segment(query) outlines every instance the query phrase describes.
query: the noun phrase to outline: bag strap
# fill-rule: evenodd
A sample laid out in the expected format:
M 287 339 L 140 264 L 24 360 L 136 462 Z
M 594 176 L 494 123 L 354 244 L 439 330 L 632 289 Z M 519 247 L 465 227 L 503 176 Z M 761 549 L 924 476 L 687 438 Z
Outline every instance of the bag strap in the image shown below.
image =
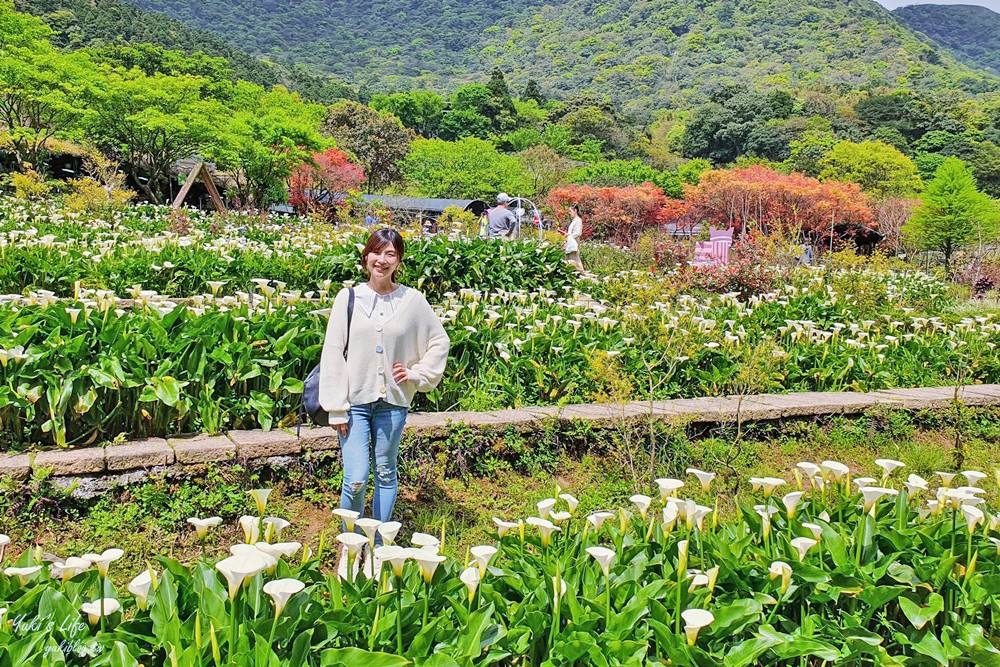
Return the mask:
M 349 288 L 349 293 L 347 311 L 347 333 L 343 355 L 346 362 L 347 359 L 348 350 L 349 346 L 351 325 L 355 301 L 355 291 L 353 287 Z

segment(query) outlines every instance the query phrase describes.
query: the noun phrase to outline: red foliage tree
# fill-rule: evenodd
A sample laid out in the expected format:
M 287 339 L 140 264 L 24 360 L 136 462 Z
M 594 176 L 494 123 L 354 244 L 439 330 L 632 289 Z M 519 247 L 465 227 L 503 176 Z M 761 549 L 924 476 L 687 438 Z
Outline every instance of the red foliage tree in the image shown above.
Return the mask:
M 331 147 L 325 151 L 313 155 L 311 162 L 299 166 L 289 178 L 289 203 L 301 212 L 311 210 L 332 208 L 341 201 L 348 192 L 358 190 L 364 180 L 363 168 L 350 162 L 346 154 L 335 147 Z
M 875 228 L 877 222 L 868 198 L 857 184 L 832 181 L 823 182 L 799 173 L 784 174 L 757 165 L 746 168 L 726 170 L 711 170 L 702 174 L 699 185 L 684 185 L 685 199 L 693 216 L 719 227 L 733 226 L 739 231 L 757 230 L 762 232 L 781 231 L 788 234 L 802 233 L 818 244 L 828 240 L 833 225 L 840 234 Z
M 568 185 L 555 188 L 550 191 L 547 201 L 548 206 L 559 218 L 567 218 L 570 204 L 578 204 L 586 222 L 585 235 L 623 245 L 633 242 L 643 230 L 666 223 L 668 213 L 678 207 L 683 208 L 683 203 L 668 198 L 662 189 L 650 183 L 644 183 L 638 186 L 622 187 L 597 187 L 585 185 Z

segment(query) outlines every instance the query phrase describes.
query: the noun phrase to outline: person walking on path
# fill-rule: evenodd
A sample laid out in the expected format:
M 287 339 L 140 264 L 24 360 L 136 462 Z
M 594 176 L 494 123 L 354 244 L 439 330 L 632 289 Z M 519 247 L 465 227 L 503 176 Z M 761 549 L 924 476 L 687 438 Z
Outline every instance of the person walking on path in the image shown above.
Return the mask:
M 508 239 L 512 238 L 517 226 L 517 218 L 509 209 L 510 197 L 505 193 L 500 193 L 497 197 L 497 206 L 489 210 L 488 214 L 487 231 L 487 237 Z
M 451 343 L 438 317 L 420 291 L 396 284 L 395 279 L 404 257 L 404 241 L 397 231 L 386 228 L 373 232 L 361 253 L 363 267 L 370 279 L 356 288 L 341 290 L 334 301 L 322 351 L 318 401 L 328 414 L 329 424 L 339 433 L 343 464 L 342 508 L 364 515 L 367 483 L 373 469 L 375 489 L 371 517 L 383 522 L 391 521 L 398 490 L 397 464 L 399 444 L 410 404 L 416 391 L 428 392 L 438 385 L 443 375 Z M 355 308 L 349 318 L 348 311 L 352 304 Z
M 574 204 L 569 209 L 571 217 L 571 221 L 566 232 L 565 253 L 565 260 L 570 263 L 580 272 L 584 272 L 584 268 L 580 257 L 579 248 L 579 244 L 583 231 L 583 222 L 579 212 L 578 206 Z

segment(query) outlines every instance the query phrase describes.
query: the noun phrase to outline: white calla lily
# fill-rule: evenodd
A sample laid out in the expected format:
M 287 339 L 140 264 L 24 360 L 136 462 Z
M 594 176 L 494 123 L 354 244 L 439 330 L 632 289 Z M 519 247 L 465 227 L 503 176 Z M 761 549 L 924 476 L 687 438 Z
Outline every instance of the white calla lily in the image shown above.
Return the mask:
M 557 503 L 557 500 L 553 498 L 548 498 L 536 503 L 539 518 L 544 519 L 548 518 Z
M 798 491 L 789 493 L 782 497 L 782 502 L 786 510 L 786 514 L 789 519 L 794 518 L 796 510 L 804 495 L 804 492 Z
M 121 610 L 121 604 L 117 599 L 111 598 L 103 598 L 87 603 L 81 605 L 80 609 L 83 613 L 87 614 L 90 625 L 97 625 L 102 617 L 107 617 L 113 615 Z
M 815 523 L 803 522 L 801 525 L 812 533 L 814 539 L 818 542 L 822 540 L 822 534 L 823 530 L 821 526 Z
M 33 565 L 35 566 L 19 567 L 9 567 L 4 570 L 4 575 L 10 577 L 16 577 L 21 586 L 26 586 L 34 575 L 42 570 L 42 565 Z
M 436 554 L 440 549 L 440 540 L 436 537 L 426 533 L 416 532 L 411 535 L 411 543 L 413 546 Z
M 270 561 L 266 555 L 255 549 L 252 553 L 248 552 L 240 555 L 231 556 L 217 563 L 215 567 L 226 579 L 228 586 L 229 599 L 234 600 L 244 582 L 268 568 Z
M 493 522 L 497 527 L 498 537 L 501 539 L 507 535 L 512 530 L 517 529 L 519 524 L 515 522 L 509 522 L 493 516 Z
M 870 486 L 861 489 L 863 500 L 863 505 L 864 511 L 873 514 L 875 510 L 878 500 L 889 495 L 898 495 L 898 491 L 886 488 Z
M 800 562 L 803 561 L 808 551 L 819 543 L 816 539 L 805 537 L 798 537 L 792 539 L 790 543 L 793 548 L 798 554 Z
M 553 523 L 560 524 L 569 521 L 572 517 L 571 513 L 567 511 L 558 511 L 550 513 L 549 518 Z
M 648 510 L 652 502 L 652 498 L 648 496 L 640 494 L 635 494 L 628 499 L 634 504 L 644 521 Z
M 480 569 L 477 567 L 472 566 L 463 570 L 460 576 L 460 579 L 465 586 L 468 592 L 468 600 L 471 603 L 475 596 L 476 591 L 480 583 L 482 576 Z
M 900 461 L 891 459 L 876 459 L 875 464 L 883 469 L 883 479 L 888 478 L 897 469 L 905 467 L 904 463 Z
M 332 511 L 333 515 L 341 519 L 344 525 L 345 532 L 353 532 L 355 527 L 356 520 L 360 517 L 360 513 L 355 511 L 343 508 L 337 508 Z
M 418 563 L 425 583 L 430 584 L 438 565 L 445 562 L 446 558 L 439 554 L 424 549 L 420 549 L 411 555 L 412 559 Z
M 978 525 L 985 521 L 985 513 L 977 507 L 968 505 L 963 505 L 961 508 L 962 513 L 967 522 L 967 526 L 970 536 L 974 533 Z
M 570 513 L 575 513 L 576 509 L 579 504 L 579 500 L 572 495 L 568 493 L 561 493 L 558 497 L 566 502 Z
M 916 497 L 929 490 L 929 484 L 925 479 L 915 474 L 910 474 L 907 479 L 907 481 L 904 485 L 906 489 L 908 496 L 912 497 Z
M 956 476 L 956 473 L 947 472 L 941 471 L 936 471 L 935 473 L 941 481 L 943 487 L 950 487 L 953 481 Z
M 304 590 L 305 585 L 302 581 L 292 578 L 284 578 L 268 582 L 263 587 L 263 592 L 271 597 L 275 607 L 275 617 L 279 617 L 290 599 L 296 594 Z
M 203 541 L 206 539 L 209 529 L 219 526 L 222 522 L 222 518 L 216 516 L 203 519 L 202 518 L 192 517 L 187 519 L 187 523 L 192 525 L 196 533 L 196 537 L 199 541 Z
M 964 476 L 968 482 L 969 486 L 976 487 L 981 481 L 987 477 L 987 474 L 979 471 L 967 470 L 959 473 Z
M 88 559 L 84 557 L 71 557 L 66 559 L 63 563 L 59 563 L 58 566 L 61 572 L 61 577 L 63 582 L 67 582 L 78 574 L 90 568 L 93 563 Z
M 254 516 L 244 515 L 239 520 L 239 524 L 244 533 L 245 543 L 251 545 L 260 540 L 260 519 Z
M 124 551 L 117 548 L 112 548 L 106 550 L 100 554 L 86 554 L 82 557 L 90 562 L 97 567 L 99 573 L 102 578 L 107 578 L 111 563 L 118 560 L 124 556 Z
M 660 478 L 655 480 L 655 482 L 658 486 L 661 498 L 661 503 L 665 504 L 668 497 L 675 497 L 680 488 L 684 487 L 685 483 L 681 480 L 670 478 Z
M 780 578 L 781 582 L 780 593 L 783 595 L 787 590 L 790 584 L 792 573 L 791 566 L 782 561 L 773 561 L 769 567 L 769 573 L 771 580 Z
M 784 479 L 772 477 L 765 477 L 761 478 L 755 477 L 749 480 L 754 490 L 761 489 L 763 491 L 765 498 L 770 498 L 771 496 L 777 488 L 786 484 Z
M 381 523 L 378 528 L 378 532 L 381 536 L 384 544 L 389 545 L 394 544 L 395 539 L 399 531 L 402 527 L 401 523 L 394 521 L 390 521 Z
M 276 517 L 266 517 L 262 522 L 265 528 L 265 532 L 268 536 L 273 535 L 273 540 L 280 542 L 283 530 L 289 527 L 291 523 L 284 519 Z
M 551 542 L 552 534 L 556 532 L 561 532 L 561 528 L 547 520 L 534 517 L 527 518 L 527 524 L 537 528 L 539 531 L 543 547 L 548 547 Z
M 136 599 L 139 609 L 145 611 L 148 605 L 148 596 L 154 580 L 154 574 L 151 570 L 147 569 L 135 577 L 128 585 L 127 589 Z
M 409 559 L 410 550 L 395 545 L 384 545 L 376 548 L 374 553 L 377 559 L 382 562 L 389 562 L 394 574 L 398 577 L 402 577 L 405 561 Z
M 708 493 L 710 490 L 711 484 L 716 477 L 716 473 L 707 472 L 694 468 L 687 468 L 686 473 L 695 476 L 700 482 L 703 492 Z
M 586 552 L 597 562 L 605 577 L 609 576 L 611 565 L 616 555 L 614 551 L 608 548 L 599 546 L 587 547 Z
M 839 482 L 845 479 L 850 472 L 849 467 L 842 463 L 836 461 L 828 460 L 820 463 L 820 469 L 824 480 L 832 479 Z
M 272 489 L 254 489 L 247 492 L 250 495 L 254 502 L 259 516 L 264 516 L 269 496 L 271 495 Z
M 382 523 L 381 521 L 371 518 L 360 518 L 355 521 L 355 526 L 360 529 L 368 539 L 370 547 L 374 547 L 375 538 L 378 530 Z
M 710 625 L 715 621 L 714 615 L 709 611 L 701 609 L 688 609 L 681 612 L 681 616 L 684 622 L 684 628 L 688 646 L 694 646 L 696 642 L 698 634 L 701 629 Z
M 599 531 L 606 520 L 614 517 L 613 512 L 602 511 L 598 511 L 587 516 L 587 521 L 594 527 L 595 531 Z
M 485 576 L 490 560 L 498 553 L 498 549 L 490 545 L 481 545 L 470 548 L 470 552 L 478 567 L 482 576 Z
M 368 539 L 364 536 L 357 533 L 349 532 L 337 535 L 336 540 L 345 546 L 350 557 L 356 556 L 365 545 L 368 544 Z

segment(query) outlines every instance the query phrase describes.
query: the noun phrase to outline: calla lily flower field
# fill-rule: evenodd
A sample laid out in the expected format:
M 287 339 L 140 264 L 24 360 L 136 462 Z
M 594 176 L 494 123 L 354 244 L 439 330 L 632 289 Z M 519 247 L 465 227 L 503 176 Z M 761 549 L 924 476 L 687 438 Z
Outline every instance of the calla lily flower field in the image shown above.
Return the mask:
M 629 505 L 582 513 L 580 500 L 563 488 L 519 516 L 494 517 L 495 540 L 447 558 L 448 533 L 413 533 L 407 546 L 396 543 L 401 524 L 360 518 L 356 513 L 337 509 L 331 518 L 344 532 L 323 533 L 315 544 L 282 541 L 290 522 L 267 515 L 270 489 L 251 490 L 240 524 L 245 540 L 230 547 L 228 557 L 183 563 L 165 556 L 151 560 L 121 591 L 109 576 L 124 553 L 120 548 L 55 561 L 40 549 L 5 555 L 0 585 L 0 665 L 176 666 L 266 666 L 647 665 L 999 665 L 995 618 L 1000 609 L 1000 513 L 995 500 L 1000 471 L 938 472 L 932 480 L 906 473 L 903 463 L 881 458 L 869 477 L 852 477 L 849 467 L 836 461 L 803 462 L 783 476 L 749 478 L 742 486 L 738 515 L 720 519 L 711 472 L 690 469 L 684 479 L 658 479 L 647 495 L 633 495 Z M 191 517 L 192 537 L 203 544 L 217 539 L 219 517 Z M 318 567 L 329 551 L 340 552 L 340 569 L 328 574 Z
M 110 439 L 283 426 L 296 423 L 303 378 L 318 358 L 328 309 L 338 288 L 360 277 L 356 248 L 364 237 L 295 218 L 266 225 L 238 216 L 228 219 L 192 213 L 179 232 L 166 209 L 142 208 L 96 220 L 41 206 L 2 201 L 7 215 L 0 224 L 0 287 L 16 293 L 0 300 L 0 421 L 5 447 L 82 445 Z M 437 390 L 419 399 L 419 410 L 490 409 L 544 404 L 807 390 L 858 390 L 998 381 L 1000 322 L 992 315 L 952 315 L 946 284 L 922 272 L 884 268 L 796 269 L 768 290 L 753 294 L 677 294 L 672 273 L 629 272 L 572 282 L 558 247 L 528 243 L 503 243 L 443 237 L 412 240 L 404 281 L 426 289 L 454 344 L 446 376 Z

